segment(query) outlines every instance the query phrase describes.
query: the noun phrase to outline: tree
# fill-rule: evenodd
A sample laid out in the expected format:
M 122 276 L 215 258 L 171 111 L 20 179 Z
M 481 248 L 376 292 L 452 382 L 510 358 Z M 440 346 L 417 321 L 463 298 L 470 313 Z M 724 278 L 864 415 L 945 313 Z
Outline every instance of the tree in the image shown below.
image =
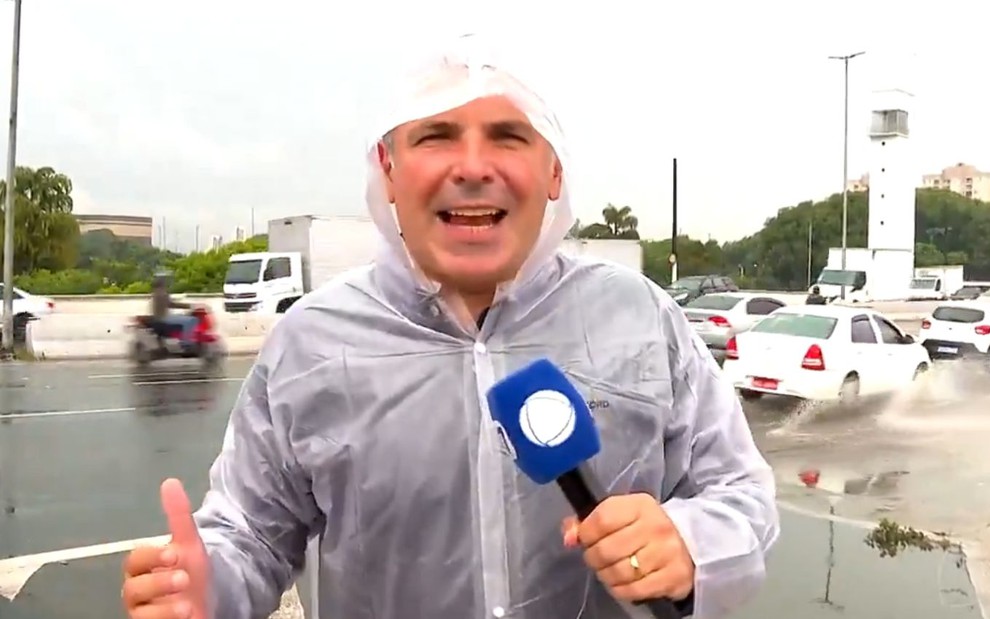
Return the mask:
M 32 168 L 18 167 L 15 173 L 15 186 L 14 273 L 19 274 L 38 269 L 56 271 L 72 267 L 76 260 L 78 248 L 79 227 L 73 216 L 72 183 L 66 175 L 58 173 L 51 167 Z M 4 215 L 7 188 L 5 180 L 0 182 L 0 213 Z M 0 240 L 3 232 L 4 218 L 0 216 Z
M 805 202 L 778 211 L 777 215 L 767 220 L 763 228 L 754 235 L 723 245 L 723 270 L 743 273 L 761 288 L 800 290 L 806 288 L 808 273 L 808 244 L 809 226 L 812 233 L 811 259 L 813 280 L 827 263 L 829 248 L 841 246 L 842 194 L 836 194 L 819 203 Z M 941 264 L 966 264 L 966 277 L 975 280 L 990 279 L 990 245 L 986 240 L 990 235 L 990 205 L 945 190 L 919 189 L 916 193 L 915 224 L 915 266 L 931 266 Z M 848 247 L 865 247 L 867 243 L 868 209 L 868 195 L 859 192 L 849 194 Z
M 681 235 L 678 239 L 678 273 L 679 277 L 723 272 L 723 251 L 717 241 L 711 240 L 704 242 Z M 670 238 L 659 241 L 642 241 L 644 273 L 655 282 L 661 285 L 670 285 L 671 269 L 669 259 L 672 244 Z
M 260 235 L 246 240 L 227 244 L 215 250 L 193 253 L 172 261 L 169 265 L 174 274 L 172 289 L 176 292 L 222 292 L 230 256 L 239 253 L 266 252 L 268 245 L 266 235 Z
M 612 233 L 614 238 L 623 239 L 640 239 L 637 229 L 638 225 L 638 219 L 633 214 L 630 206 L 616 207 L 610 203 L 602 212 L 604 221 Z
M 639 239 L 638 226 L 638 220 L 633 214 L 630 206 L 616 207 L 609 203 L 602 212 L 604 223 L 593 223 L 587 226 L 577 228 L 576 236 L 585 239 Z

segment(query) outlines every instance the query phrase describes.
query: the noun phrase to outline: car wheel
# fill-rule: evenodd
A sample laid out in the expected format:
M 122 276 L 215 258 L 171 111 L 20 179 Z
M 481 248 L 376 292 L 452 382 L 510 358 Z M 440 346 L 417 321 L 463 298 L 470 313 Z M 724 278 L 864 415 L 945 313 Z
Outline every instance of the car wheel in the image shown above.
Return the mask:
M 859 400 L 860 382 L 857 376 L 848 376 L 843 382 L 839 394 L 840 403 L 845 406 L 853 405 Z

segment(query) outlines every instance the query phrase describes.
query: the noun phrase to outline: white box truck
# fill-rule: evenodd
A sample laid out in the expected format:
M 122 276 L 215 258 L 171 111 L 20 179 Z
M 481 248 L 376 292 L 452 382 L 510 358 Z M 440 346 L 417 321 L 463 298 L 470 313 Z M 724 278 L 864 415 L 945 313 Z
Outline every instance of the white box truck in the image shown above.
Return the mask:
M 304 215 L 271 220 L 268 226 L 268 252 L 235 254 L 230 257 L 224 285 L 224 308 L 228 312 L 284 313 L 295 301 L 337 275 L 353 268 L 369 264 L 373 261 L 380 247 L 381 237 L 371 218 L 354 216 L 324 216 Z
M 586 255 L 621 264 L 631 268 L 639 272 L 643 272 L 643 257 L 641 241 L 637 240 L 617 239 L 579 239 L 567 238 L 563 243 L 561 249 L 563 253 L 573 256 L 579 256 Z

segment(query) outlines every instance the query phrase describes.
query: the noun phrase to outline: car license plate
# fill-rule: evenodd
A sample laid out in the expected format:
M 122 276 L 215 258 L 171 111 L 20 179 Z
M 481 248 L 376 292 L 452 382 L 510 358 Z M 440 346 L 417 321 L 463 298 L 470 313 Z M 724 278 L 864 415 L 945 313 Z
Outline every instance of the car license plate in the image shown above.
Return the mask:
M 952 354 L 957 354 L 959 349 L 955 347 L 946 347 L 942 346 L 937 348 L 937 352 L 941 353 Z
M 756 388 L 771 390 L 776 390 L 779 384 L 779 380 L 766 378 L 754 377 L 752 380 L 752 386 Z

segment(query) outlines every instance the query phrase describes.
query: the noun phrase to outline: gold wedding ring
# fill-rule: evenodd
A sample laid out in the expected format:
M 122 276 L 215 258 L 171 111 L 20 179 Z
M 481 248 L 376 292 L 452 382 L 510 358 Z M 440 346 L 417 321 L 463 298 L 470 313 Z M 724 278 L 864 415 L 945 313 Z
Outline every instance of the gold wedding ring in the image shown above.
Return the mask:
M 629 562 L 634 572 L 634 578 L 638 581 L 641 577 L 641 567 L 637 556 L 635 553 L 629 557 Z

